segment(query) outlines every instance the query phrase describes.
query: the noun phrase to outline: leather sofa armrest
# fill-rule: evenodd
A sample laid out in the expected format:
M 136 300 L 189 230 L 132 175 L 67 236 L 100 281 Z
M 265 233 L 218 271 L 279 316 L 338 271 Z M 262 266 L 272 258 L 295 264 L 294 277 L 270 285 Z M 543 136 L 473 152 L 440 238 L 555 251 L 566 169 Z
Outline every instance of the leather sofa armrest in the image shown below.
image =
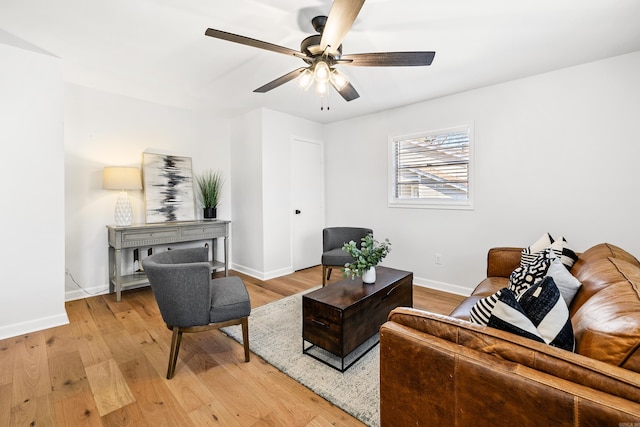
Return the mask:
M 391 311 L 388 317 L 388 322 L 381 327 L 393 323 L 405 326 L 418 332 L 429 334 L 467 348 L 485 353 L 541 371 L 551 375 L 598 389 L 640 402 L 640 375 L 632 371 L 522 337 L 491 327 L 475 324 L 468 321 L 412 308 L 400 307 Z
M 491 248 L 488 252 L 487 261 L 487 277 L 502 277 L 509 278 L 513 271 L 520 266 L 521 254 L 522 248 L 506 247 L 499 247 L 495 248 Z
M 512 425 L 608 425 L 615 420 L 615 424 L 640 420 L 640 376 L 636 373 L 501 331 L 441 315 L 408 308 L 393 309 L 380 334 L 380 404 L 382 425 L 474 425 L 479 427 L 505 425 L 505 419 Z

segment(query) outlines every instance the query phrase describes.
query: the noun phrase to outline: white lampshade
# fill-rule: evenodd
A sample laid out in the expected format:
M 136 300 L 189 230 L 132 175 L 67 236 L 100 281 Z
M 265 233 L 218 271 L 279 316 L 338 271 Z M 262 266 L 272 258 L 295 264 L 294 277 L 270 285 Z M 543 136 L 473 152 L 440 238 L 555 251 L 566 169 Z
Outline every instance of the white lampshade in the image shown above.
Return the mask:
M 103 176 L 103 188 L 110 190 L 138 190 L 142 189 L 141 177 L 139 168 L 135 167 L 104 167 Z

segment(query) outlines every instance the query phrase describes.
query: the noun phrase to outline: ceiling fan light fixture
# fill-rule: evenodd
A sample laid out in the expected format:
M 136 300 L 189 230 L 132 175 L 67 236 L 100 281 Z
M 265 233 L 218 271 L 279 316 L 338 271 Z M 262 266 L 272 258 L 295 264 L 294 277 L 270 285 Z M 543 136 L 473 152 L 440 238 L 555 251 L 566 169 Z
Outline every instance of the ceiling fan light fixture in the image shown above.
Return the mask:
M 328 87 L 327 82 L 317 81 L 316 82 L 315 87 L 315 91 L 316 95 L 320 97 L 324 97 L 327 96 L 328 91 Z
M 330 79 L 335 88 L 339 91 L 340 91 L 346 87 L 349 82 L 348 78 L 343 74 L 336 69 L 333 69 L 331 72 Z
M 307 67 L 301 74 L 296 81 L 300 88 L 301 88 L 306 91 L 307 91 L 312 84 L 314 80 L 314 75 Z
M 318 61 L 314 67 L 314 78 L 317 84 L 321 82 L 325 84 L 329 81 L 330 77 L 330 71 L 329 67 L 326 62 L 322 61 Z

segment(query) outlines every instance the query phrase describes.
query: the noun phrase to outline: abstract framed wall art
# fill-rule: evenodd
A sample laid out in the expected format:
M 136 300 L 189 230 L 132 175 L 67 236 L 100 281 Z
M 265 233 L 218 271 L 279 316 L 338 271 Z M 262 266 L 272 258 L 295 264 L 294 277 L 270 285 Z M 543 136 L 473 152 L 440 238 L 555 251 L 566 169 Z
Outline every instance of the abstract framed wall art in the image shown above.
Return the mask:
M 144 152 L 143 157 L 143 167 L 146 221 L 148 223 L 183 221 L 193 221 L 195 217 L 195 205 L 193 187 L 192 162 L 190 157 L 186 157 L 151 153 Z

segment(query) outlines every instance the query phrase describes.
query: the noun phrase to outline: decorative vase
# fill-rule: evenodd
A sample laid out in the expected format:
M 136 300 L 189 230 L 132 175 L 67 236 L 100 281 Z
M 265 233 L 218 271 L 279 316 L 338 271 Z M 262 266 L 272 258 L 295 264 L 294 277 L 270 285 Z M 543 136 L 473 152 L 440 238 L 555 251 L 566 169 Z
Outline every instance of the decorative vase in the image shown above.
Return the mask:
M 363 283 L 371 284 L 375 283 L 376 279 L 376 270 L 374 265 L 367 270 L 362 273 L 362 279 Z
M 203 213 L 203 217 L 206 219 L 215 219 L 217 214 L 216 209 L 217 208 L 205 207 Z

